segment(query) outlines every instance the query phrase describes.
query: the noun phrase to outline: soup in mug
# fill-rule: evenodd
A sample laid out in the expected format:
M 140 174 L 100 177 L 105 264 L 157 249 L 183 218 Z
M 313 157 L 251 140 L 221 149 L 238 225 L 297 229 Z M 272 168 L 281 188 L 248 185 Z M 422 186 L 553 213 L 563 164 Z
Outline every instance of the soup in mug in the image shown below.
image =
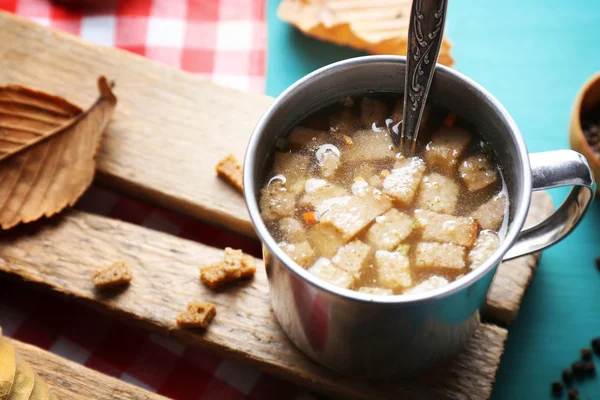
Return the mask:
M 386 295 L 423 292 L 443 286 L 483 264 L 498 247 L 507 227 L 508 195 L 497 159 L 491 146 L 466 123 L 454 114 L 431 108 L 425 111 L 421 136 L 414 154 L 402 154 L 392 143 L 391 132 L 398 132 L 402 116 L 403 98 L 381 96 L 346 99 L 311 116 L 293 128 L 287 137 L 278 139 L 271 168 L 260 194 L 259 204 L 262 218 L 281 249 L 298 264 L 325 281 L 341 287 L 368 293 Z

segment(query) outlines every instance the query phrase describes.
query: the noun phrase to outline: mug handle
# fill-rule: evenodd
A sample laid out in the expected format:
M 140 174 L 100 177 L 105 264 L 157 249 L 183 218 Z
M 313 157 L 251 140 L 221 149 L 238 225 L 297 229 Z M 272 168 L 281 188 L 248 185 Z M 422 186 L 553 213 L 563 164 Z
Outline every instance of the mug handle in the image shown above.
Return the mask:
M 503 260 L 511 259 L 539 251 L 556 243 L 568 235 L 577 225 L 593 200 L 596 192 L 596 185 L 593 174 L 588 162 L 584 156 L 572 150 L 559 150 L 529 154 L 532 176 L 532 182 L 533 190 L 541 190 L 564 186 L 573 186 L 566 199 L 554 213 L 538 224 L 521 232 L 515 243 L 507 253 Z

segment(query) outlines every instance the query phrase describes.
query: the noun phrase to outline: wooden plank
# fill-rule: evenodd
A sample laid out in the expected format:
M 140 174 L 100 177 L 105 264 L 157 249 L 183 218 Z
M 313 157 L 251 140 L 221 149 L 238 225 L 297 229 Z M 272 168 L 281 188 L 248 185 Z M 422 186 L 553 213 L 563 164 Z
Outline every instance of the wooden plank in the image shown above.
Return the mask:
M 155 394 L 120 380 L 90 369 L 80 364 L 65 359 L 39 348 L 13 339 L 9 339 L 18 352 L 45 381 L 52 392 L 59 398 L 63 400 L 79 400 L 85 398 L 92 398 L 96 400 L 157 400 L 166 399 L 165 397 Z
M 483 324 L 465 350 L 449 365 L 411 380 L 375 384 L 339 376 L 315 364 L 303 356 L 288 340 L 277 324 L 269 304 L 267 278 L 261 263 L 254 281 L 217 293 L 209 290 L 198 281 L 198 265 L 213 262 L 223 257 L 221 250 L 111 219 L 73 211 L 49 221 L 19 228 L 0 234 L 0 270 L 61 294 L 73 297 L 94 307 L 163 335 L 172 336 L 186 344 L 205 348 L 242 361 L 288 380 L 331 395 L 354 399 L 427 398 L 488 398 L 501 357 L 507 330 L 494 325 Z M 96 293 L 90 279 L 91 270 L 117 260 L 125 260 L 133 272 L 133 283 L 123 292 L 107 294 Z M 190 301 L 199 299 L 217 304 L 218 315 L 205 333 L 178 329 L 174 322 L 176 314 Z
M 96 79 L 101 74 L 116 82 L 115 93 L 118 98 L 118 105 L 112 121 L 108 126 L 99 155 L 98 166 L 99 178 L 108 185 L 115 187 L 133 196 L 147 200 L 164 207 L 214 223 L 250 236 L 255 236 L 242 198 L 230 187 L 216 178 L 214 169 L 219 159 L 230 152 L 242 159 L 251 132 L 260 116 L 273 100 L 266 96 L 240 92 L 217 85 L 197 76 L 177 70 L 130 53 L 85 42 L 73 36 L 49 29 L 4 12 L 0 12 L 0 84 L 20 84 L 62 96 L 81 106 L 89 106 L 97 96 Z

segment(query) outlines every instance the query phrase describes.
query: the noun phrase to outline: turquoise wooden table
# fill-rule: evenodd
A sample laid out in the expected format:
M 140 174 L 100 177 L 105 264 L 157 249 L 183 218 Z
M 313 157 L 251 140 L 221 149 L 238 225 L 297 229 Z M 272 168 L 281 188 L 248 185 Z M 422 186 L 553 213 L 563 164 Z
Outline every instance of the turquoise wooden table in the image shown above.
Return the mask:
M 568 125 L 573 101 L 580 87 L 592 74 L 600 70 L 600 0 L 503 0 L 449 0 L 447 31 L 454 44 L 453 55 L 456 60 L 456 69 L 480 83 L 502 102 L 520 127 L 530 152 L 568 148 Z M 574 233 L 557 245 L 545 251 L 538 271 L 527 293 L 518 318 L 512 326 L 492 399 L 550 399 L 550 382 L 560 378 L 560 371 L 578 358 L 579 348 L 589 345 L 591 337 L 600 336 L 600 272 L 595 268 L 594 261 L 600 254 L 600 201 L 596 201 L 590 212 Z M 362 53 L 310 39 L 278 20 L 275 13 L 279 0 L 268 0 L 269 41 L 268 54 L 267 93 L 274 97 L 300 77 L 328 63 L 356 56 Z M 588 394 L 594 399 L 600 398 L 600 372 L 599 377 L 577 385 L 584 400 Z M 566 190 L 550 191 L 556 205 L 564 198 Z

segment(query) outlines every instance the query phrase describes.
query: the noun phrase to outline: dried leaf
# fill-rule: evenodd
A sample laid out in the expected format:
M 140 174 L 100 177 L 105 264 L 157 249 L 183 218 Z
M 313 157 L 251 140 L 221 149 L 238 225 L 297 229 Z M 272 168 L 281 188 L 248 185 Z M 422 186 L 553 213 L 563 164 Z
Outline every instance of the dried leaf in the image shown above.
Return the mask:
M 15 378 L 16 368 L 16 361 L 14 348 L 7 340 L 0 336 L 0 399 L 6 399 L 10 393 Z
M 95 158 L 102 133 L 113 112 L 117 101 L 104 77 L 100 77 L 98 81 L 100 96 L 90 109 L 82 113 L 79 108 L 59 98 L 25 88 L 10 86 L 0 89 L 0 227 L 8 229 L 22 222 L 26 223 L 37 220 L 43 216 L 49 217 L 74 204 L 92 182 L 95 170 Z
M 307 35 L 323 40 L 365 51 L 375 54 L 391 54 L 402 55 L 406 54 L 410 10 L 413 0 L 283 0 L 280 4 L 277 13 L 280 19 L 295 26 Z M 438 62 L 450 66 L 455 63 L 450 54 L 451 43 L 446 37 L 442 45 Z

